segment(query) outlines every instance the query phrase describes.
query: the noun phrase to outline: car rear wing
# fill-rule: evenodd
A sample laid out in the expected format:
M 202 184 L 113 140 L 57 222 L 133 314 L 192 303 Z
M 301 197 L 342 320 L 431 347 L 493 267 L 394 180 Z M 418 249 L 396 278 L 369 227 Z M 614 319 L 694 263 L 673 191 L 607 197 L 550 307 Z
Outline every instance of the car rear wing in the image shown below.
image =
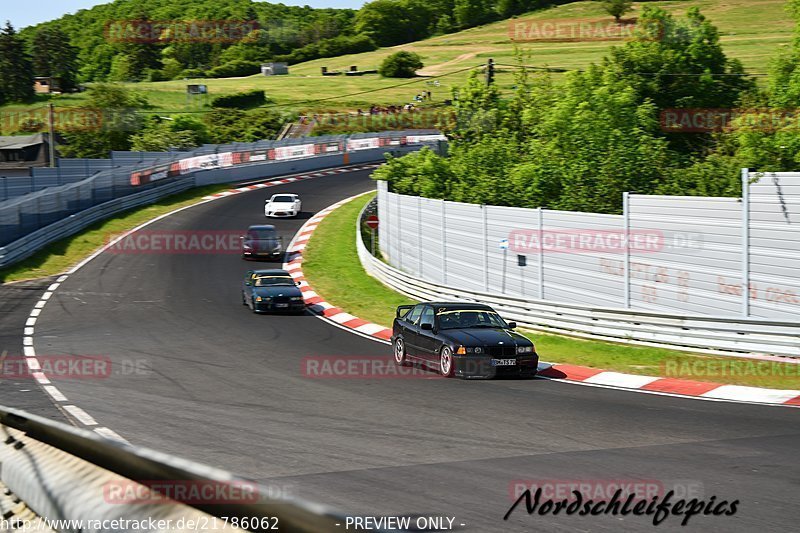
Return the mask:
M 396 316 L 399 318 L 404 318 L 408 313 L 414 306 L 415 305 L 400 305 L 399 307 L 398 305 L 396 312 Z

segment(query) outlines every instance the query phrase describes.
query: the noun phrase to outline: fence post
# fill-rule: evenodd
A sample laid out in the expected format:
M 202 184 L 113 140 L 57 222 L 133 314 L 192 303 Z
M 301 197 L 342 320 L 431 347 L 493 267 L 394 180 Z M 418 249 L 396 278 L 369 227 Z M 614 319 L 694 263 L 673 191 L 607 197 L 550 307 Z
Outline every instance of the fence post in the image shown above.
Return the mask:
M 623 274 L 624 280 L 623 296 L 624 302 L 624 308 L 630 308 L 630 243 L 629 239 L 630 233 L 630 215 L 629 206 L 630 196 L 628 192 L 623 192 L 623 232 L 625 241 L 624 254 L 624 270 Z
M 397 197 L 396 212 L 397 218 L 396 222 L 397 234 L 398 265 L 399 270 L 403 270 L 403 235 L 401 229 L 401 221 L 402 213 L 401 204 L 403 196 L 399 195 Z
M 418 229 L 417 242 L 418 268 L 418 276 L 423 279 L 423 269 L 424 267 L 422 247 L 422 197 L 417 195 L 417 225 Z
M 742 317 L 749 317 L 749 304 L 750 294 L 749 279 L 750 275 L 749 260 L 749 226 L 750 222 L 749 203 L 749 168 L 741 168 L 742 194 L 742 207 L 741 216 L 742 232 L 741 237 L 742 241 L 741 245 L 742 295 Z
M 484 292 L 489 292 L 489 270 L 488 247 L 488 221 L 487 206 L 481 203 L 483 231 L 483 264 Z
M 441 243 L 442 265 L 442 280 L 443 285 L 447 285 L 447 272 L 446 249 L 446 212 L 445 201 L 443 198 L 441 201 Z
M 539 299 L 545 299 L 544 282 L 544 263 L 543 240 L 543 207 L 537 207 L 537 221 L 538 247 L 538 275 Z

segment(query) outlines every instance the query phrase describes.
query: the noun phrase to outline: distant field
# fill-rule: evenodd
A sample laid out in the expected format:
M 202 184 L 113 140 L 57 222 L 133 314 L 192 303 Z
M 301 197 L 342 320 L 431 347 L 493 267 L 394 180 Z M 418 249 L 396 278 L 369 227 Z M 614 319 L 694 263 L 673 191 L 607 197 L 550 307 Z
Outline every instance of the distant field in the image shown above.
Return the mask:
M 525 62 L 530 65 L 580 69 L 600 60 L 617 41 L 555 42 L 551 41 L 515 43 L 509 39 L 509 20 L 456 33 L 366 53 L 312 61 L 291 66 L 289 76 L 265 77 L 259 75 L 236 79 L 205 79 L 211 96 L 262 87 L 276 104 L 300 110 L 331 110 L 406 103 L 423 89 L 432 90 L 434 103 L 450 97 L 450 89 L 463 83 L 469 73 L 458 70 L 484 66 L 488 57 L 500 64 L 513 64 L 515 44 L 530 57 Z M 724 48 L 729 57 L 741 59 L 748 72 L 765 73 L 769 60 L 791 42 L 794 24 L 786 10 L 786 0 L 683 0 L 685 1 L 651 2 L 681 18 L 689 7 L 697 6 L 706 17 L 719 28 Z M 422 74 L 442 76 L 439 87 L 428 86 L 429 78 L 419 78 L 409 85 L 393 87 L 409 80 L 383 79 L 374 74 L 361 77 L 321 77 L 320 66 L 326 66 L 331 70 L 343 70 L 354 64 L 361 69 L 376 69 L 383 58 L 400 49 L 415 51 L 421 55 L 425 64 Z M 158 113 L 183 112 L 201 109 L 187 105 L 185 90 L 186 81 L 129 84 L 132 88 L 144 92 Z M 596 2 L 579 2 L 544 10 L 518 18 L 513 22 L 580 20 L 612 20 Z M 496 79 L 502 89 L 508 90 L 514 82 L 511 73 L 499 67 Z M 63 106 L 80 105 L 83 95 L 69 95 L 56 98 L 57 104 Z M 625 17 L 635 18 L 644 3 L 634 3 L 635 10 Z M 325 99 L 331 100 L 308 104 L 307 100 Z M 375 91 L 360 95 L 352 93 Z

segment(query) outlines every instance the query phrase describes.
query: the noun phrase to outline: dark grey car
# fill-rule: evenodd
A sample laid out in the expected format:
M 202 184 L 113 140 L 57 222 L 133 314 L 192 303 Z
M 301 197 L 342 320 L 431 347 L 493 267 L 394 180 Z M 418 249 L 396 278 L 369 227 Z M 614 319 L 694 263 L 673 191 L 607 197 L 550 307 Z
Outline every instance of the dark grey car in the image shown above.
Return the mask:
M 260 259 L 281 260 L 284 254 L 282 237 L 279 236 L 274 225 L 253 225 L 248 228 L 247 232 L 242 238 L 242 259 Z

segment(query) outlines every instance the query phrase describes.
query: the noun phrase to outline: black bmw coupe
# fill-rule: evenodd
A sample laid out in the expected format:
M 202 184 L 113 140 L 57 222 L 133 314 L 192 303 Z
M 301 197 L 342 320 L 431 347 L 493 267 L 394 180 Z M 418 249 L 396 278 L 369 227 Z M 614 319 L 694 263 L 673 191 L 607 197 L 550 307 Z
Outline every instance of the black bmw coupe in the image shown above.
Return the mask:
M 248 306 L 254 313 L 265 312 L 287 312 L 302 313 L 306 310 L 302 292 L 288 271 L 276 269 L 268 269 L 266 270 L 251 270 L 246 273 L 242 286 L 242 304 Z
M 447 302 L 431 302 L 399 306 L 393 324 L 392 340 L 395 362 L 401 366 L 417 362 L 429 367 L 438 369 L 443 376 L 469 378 L 489 378 L 499 376 L 511 376 L 532 377 L 536 375 L 538 366 L 538 357 L 533 343 L 526 337 L 514 331 L 516 324 L 507 322 L 488 305 Z

